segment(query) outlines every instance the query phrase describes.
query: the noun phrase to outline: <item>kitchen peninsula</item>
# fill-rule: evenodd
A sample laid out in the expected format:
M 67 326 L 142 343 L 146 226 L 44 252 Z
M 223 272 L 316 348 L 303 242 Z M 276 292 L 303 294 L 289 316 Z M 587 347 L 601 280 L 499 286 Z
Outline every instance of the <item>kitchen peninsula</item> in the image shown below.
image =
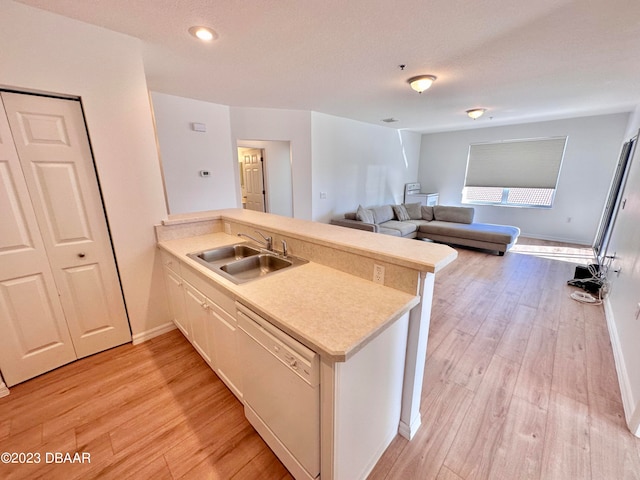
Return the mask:
M 165 277 L 174 322 L 213 369 L 244 404 L 247 417 L 296 478 L 338 479 L 365 478 L 397 432 L 410 440 L 420 425 L 419 407 L 435 274 L 456 258 L 456 252 L 448 246 L 385 236 L 329 225 L 239 209 L 230 209 L 172 216 L 155 229 L 165 269 Z M 317 428 L 318 444 L 309 448 L 318 459 L 300 460 L 307 455 L 292 453 L 283 438 L 267 439 L 276 429 L 250 408 L 243 379 L 252 378 L 247 371 L 246 344 L 242 321 L 248 317 L 241 312 L 265 321 L 254 337 L 271 330 L 303 345 L 295 351 L 308 350 L 317 355 L 317 379 L 310 364 L 299 371 L 319 398 Z M 240 284 L 233 282 L 187 256 L 191 253 L 245 242 L 240 233 L 260 238 L 256 231 L 272 238 L 273 250 L 280 251 L 285 244 L 289 254 L 305 259 L 308 263 Z M 373 283 L 376 268 L 378 283 Z

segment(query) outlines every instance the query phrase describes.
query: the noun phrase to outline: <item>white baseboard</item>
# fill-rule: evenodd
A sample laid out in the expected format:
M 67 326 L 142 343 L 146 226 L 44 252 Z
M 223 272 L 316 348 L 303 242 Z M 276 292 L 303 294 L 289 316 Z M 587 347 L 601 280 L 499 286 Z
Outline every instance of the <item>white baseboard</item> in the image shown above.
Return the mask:
M 605 316 L 612 347 L 615 364 L 622 400 L 626 421 L 635 436 L 639 436 L 640 430 L 637 426 L 638 420 L 634 418 L 638 414 L 635 412 L 636 408 L 633 398 L 631 386 L 621 347 L 620 340 L 615 326 L 614 317 L 609 298 L 605 298 L 604 303 Z
M 146 331 L 133 335 L 132 338 L 133 345 L 137 345 L 157 336 L 161 335 L 170 331 L 176 328 L 175 324 L 172 322 L 167 322 L 167 323 Z
M 410 426 L 401 420 L 399 424 L 398 432 L 401 436 L 408 440 L 412 440 L 421 425 L 421 415 L 417 415 L 412 422 Z
M 9 395 L 10 392 L 8 388 L 4 382 L 2 381 L 0 381 L 0 398 L 4 397 Z

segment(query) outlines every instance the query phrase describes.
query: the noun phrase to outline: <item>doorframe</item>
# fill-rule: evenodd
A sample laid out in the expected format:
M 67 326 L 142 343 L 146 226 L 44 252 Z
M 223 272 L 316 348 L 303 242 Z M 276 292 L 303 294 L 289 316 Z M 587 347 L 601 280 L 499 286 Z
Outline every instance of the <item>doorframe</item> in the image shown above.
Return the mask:
M 240 154 L 240 149 L 251 149 L 260 151 L 260 167 L 262 172 L 263 194 L 264 212 L 269 214 L 270 207 L 268 187 L 267 170 L 265 167 L 266 157 L 266 153 L 264 147 L 244 146 L 238 144 L 236 148 L 236 153 L 238 158 L 237 167 L 240 171 L 240 175 L 244 176 L 243 167 L 244 169 L 244 155 L 241 163 Z M 238 176 L 238 186 L 241 193 L 242 185 L 239 177 Z M 242 194 L 240 196 L 242 200 Z
M 607 255 L 611 234 L 614 228 L 618 212 L 621 207 L 622 199 L 627 179 L 635 153 L 640 133 L 624 143 L 617 164 L 611 183 L 607 199 L 596 234 L 593 245 L 594 255 L 602 263 Z
M 273 213 L 295 219 L 294 182 L 292 144 L 291 140 L 279 140 L 275 139 L 265 140 L 243 138 L 237 139 L 234 152 L 236 179 L 239 206 L 241 207 L 241 186 L 238 168 L 241 159 L 239 153 L 239 148 L 249 148 L 262 150 L 263 160 L 262 164 L 265 196 L 265 209 L 267 213 Z M 286 189 L 286 204 L 284 204 L 281 189 Z M 269 157 L 271 148 L 275 156 Z M 286 167 L 286 173 L 281 169 Z

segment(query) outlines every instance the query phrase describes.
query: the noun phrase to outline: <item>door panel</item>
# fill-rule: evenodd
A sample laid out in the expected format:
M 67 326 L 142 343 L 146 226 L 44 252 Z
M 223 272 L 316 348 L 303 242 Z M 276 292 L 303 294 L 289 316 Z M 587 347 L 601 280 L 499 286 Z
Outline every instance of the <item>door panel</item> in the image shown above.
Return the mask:
M 19 201 L 13 177 L 7 160 L 0 160 L 0 218 L 2 218 L 2 222 L 0 222 L 0 254 L 22 250 L 33 250 L 33 243 L 30 236 Z
M 69 325 L 73 338 L 86 338 L 93 335 L 103 334 L 114 328 L 109 317 L 108 299 L 105 294 L 107 288 L 103 283 L 99 264 L 92 264 L 64 269 L 67 290 L 71 297 L 71 303 L 76 309 L 73 316 L 78 319 L 77 325 Z
M 57 290 L 47 256 L 5 113 L 0 102 L 0 213 L 2 220 L 0 224 L 0 333 L 0 363 L 6 384 L 11 386 L 77 359 L 59 299 Z
M 81 108 L 78 101 L 2 92 L 2 97 L 35 214 L 77 355 L 83 357 L 128 342 L 131 338 L 101 198 Z
M 48 226 L 47 232 L 51 234 L 51 242 L 56 248 L 66 243 L 72 243 L 76 244 L 80 242 L 91 241 L 87 217 L 73 164 L 41 162 L 32 165 L 37 191 L 40 197 L 39 202 L 43 207 L 43 214 Z
M 9 324 L 13 329 L 21 357 L 31 356 L 43 351 L 64 343 L 64 330 L 56 323 L 56 314 L 49 301 L 48 290 L 42 274 L 37 274 L 8 280 L 0 282 L 2 297 L 2 311 L 10 320 Z M 36 319 L 41 319 L 39 323 L 22 321 L 22 319 Z

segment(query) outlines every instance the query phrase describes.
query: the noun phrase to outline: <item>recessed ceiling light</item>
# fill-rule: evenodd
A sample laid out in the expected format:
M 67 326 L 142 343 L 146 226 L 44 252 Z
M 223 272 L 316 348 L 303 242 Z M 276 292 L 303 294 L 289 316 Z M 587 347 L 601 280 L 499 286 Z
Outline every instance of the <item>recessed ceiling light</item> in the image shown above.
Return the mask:
M 389 123 L 393 123 L 398 122 L 398 119 L 391 117 L 383 119 L 382 118 L 382 122 Z
M 207 27 L 199 26 L 191 26 L 188 31 L 191 35 L 203 41 L 210 41 L 218 38 L 217 33 L 212 29 Z

